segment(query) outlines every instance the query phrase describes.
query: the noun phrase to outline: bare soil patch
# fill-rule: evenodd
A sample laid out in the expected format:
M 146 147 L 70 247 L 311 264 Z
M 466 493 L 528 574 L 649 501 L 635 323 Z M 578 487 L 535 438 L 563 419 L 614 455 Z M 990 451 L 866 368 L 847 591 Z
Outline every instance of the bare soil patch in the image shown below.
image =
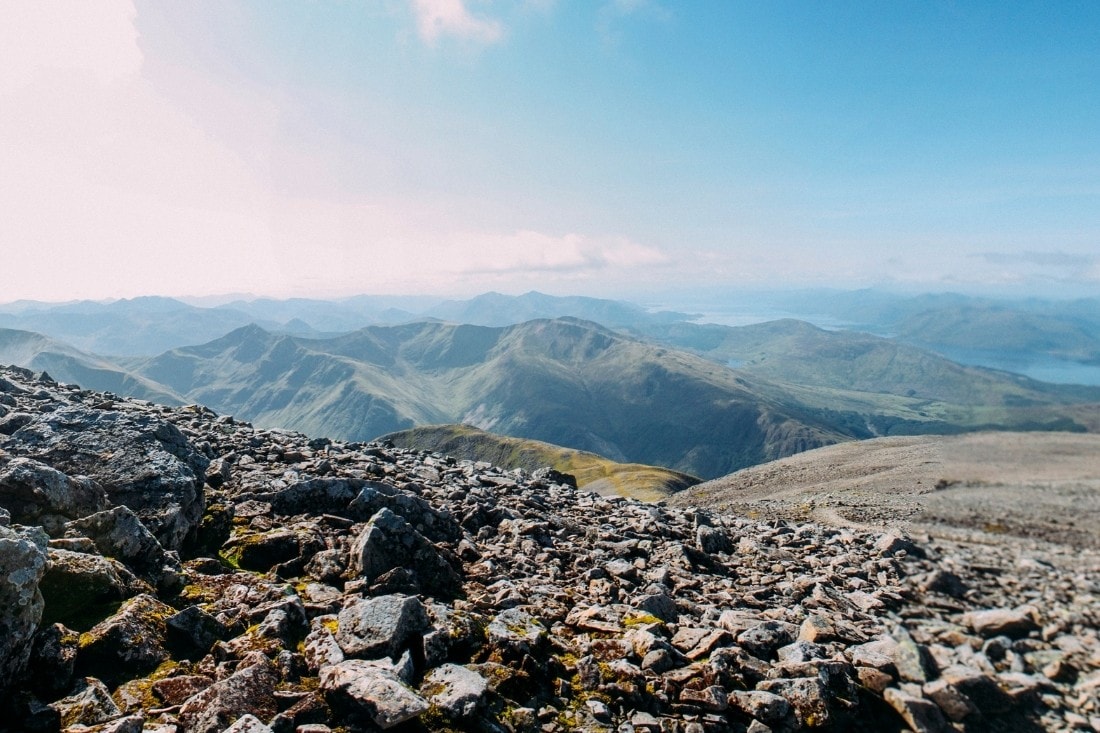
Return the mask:
M 888 528 L 987 542 L 1013 538 L 1037 540 L 1081 548 L 1100 549 L 1100 434 L 987 432 L 956 436 L 891 437 L 833 445 L 751 468 L 694 487 L 668 500 L 672 504 L 701 506 L 763 518 L 779 518 L 867 528 Z

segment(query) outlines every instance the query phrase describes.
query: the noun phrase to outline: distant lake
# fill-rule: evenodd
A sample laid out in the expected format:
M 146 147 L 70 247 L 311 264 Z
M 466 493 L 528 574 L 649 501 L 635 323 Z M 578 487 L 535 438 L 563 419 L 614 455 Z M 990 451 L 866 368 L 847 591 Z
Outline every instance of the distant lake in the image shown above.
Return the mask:
M 1100 366 L 1083 364 L 1042 355 L 1022 354 L 1015 352 L 992 352 L 980 350 L 949 350 L 938 349 L 937 351 L 947 358 L 963 364 L 987 367 L 1021 374 L 1036 380 L 1059 384 L 1075 384 L 1093 386 L 1100 386 Z

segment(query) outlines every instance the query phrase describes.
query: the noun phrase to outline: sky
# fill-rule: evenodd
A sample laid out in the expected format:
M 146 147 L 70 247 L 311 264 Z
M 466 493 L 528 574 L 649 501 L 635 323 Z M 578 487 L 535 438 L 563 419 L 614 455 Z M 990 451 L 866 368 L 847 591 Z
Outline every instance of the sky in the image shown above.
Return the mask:
M 620 0 L 189 0 L 4 0 L 0 16 L 0 301 L 242 293 L 277 297 L 393 294 L 469 296 L 486 290 L 627 297 L 664 292 L 831 286 L 1063 296 L 1100 295 L 1100 2 L 800 2 Z

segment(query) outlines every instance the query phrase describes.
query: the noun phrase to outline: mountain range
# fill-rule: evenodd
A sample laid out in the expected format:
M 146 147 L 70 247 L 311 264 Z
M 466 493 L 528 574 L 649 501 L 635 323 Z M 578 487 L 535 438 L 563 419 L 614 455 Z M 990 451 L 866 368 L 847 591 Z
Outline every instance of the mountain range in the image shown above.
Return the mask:
M 0 359 L 49 371 L 56 379 L 170 403 L 195 402 L 266 425 L 358 441 L 420 426 L 463 423 L 496 433 L 591 452 L 617 462 L 656 465 L 705 479 L 786 455 L 837 442 L 887 435 L 961 432 L 986 428 L 1100 431 L 1100 388 L 1042 383 L 1018 375 L 962 365 L 899 341 L 848 331 L 828 331 L 791 319 L 740 327 L 684 322 L 675 313 L 651 314 L 639 308 L 614 308 L 597 299 L 550 300 L 536 294 L 520 299 L 535 309 L 596 309 L 617 316 L 629 334 L 576 318 L 537 319 L 509 326 L 485 326 L 428 320 L 365 328 L 334 336 L 306 336 L 248 325 L 200 345 L 175 347 L 155 356 L 99 357 L 27 332 L 0 331 Z M 505 304 L 490 294 L 470 307 L 486 318 Z M 154 301 L 160 312 L 179 313 L 171 303 Z

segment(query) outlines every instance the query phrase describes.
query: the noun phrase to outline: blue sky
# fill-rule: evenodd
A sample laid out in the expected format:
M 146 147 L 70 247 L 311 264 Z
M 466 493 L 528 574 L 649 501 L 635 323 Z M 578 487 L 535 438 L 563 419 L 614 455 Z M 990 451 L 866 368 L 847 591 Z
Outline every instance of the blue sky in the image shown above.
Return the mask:
M 0 153 L 0 236 L 10 277 L 0 300 L 244 292 L 277 296 L 542 290 L 631 297 L 674 289 L 838 286 L 1075 295 L 1100 294 L 1100 5 L 1095 3 L 663 2 L 656 0 L 377 0 L 370 2 L 103 2 L 79 4 L 16 0 L 0 30 L 0 138 L 21 141 Z

